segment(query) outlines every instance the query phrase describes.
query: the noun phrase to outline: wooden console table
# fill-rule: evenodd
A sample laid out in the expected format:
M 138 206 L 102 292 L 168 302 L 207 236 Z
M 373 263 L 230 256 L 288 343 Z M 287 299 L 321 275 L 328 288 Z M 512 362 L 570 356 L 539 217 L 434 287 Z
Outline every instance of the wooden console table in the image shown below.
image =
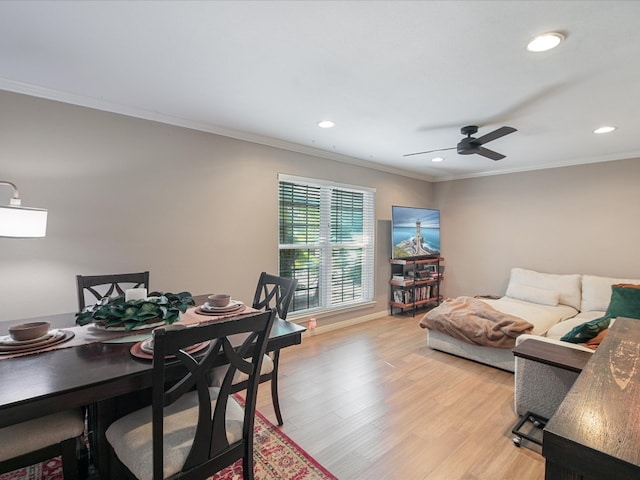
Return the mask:
M 543 432 L 543 455 L 546 460 L 545 480 L 597 480 L 640 479 L 640 320 L 618 318 L 587 364 L 553 417 L 549 421 Z

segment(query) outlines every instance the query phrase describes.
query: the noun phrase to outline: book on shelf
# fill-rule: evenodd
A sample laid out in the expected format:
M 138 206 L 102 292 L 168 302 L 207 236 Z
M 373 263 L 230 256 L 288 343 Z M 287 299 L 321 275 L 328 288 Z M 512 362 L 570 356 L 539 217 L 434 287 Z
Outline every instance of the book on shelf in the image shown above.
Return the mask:
M 410 278 L 402 277 L 398 279 L 392 278 L 390 282 L 392 285 L 401 286 L 410 286 L 414 284 L 414 279 Z
M 434 287 L 431 285 L 425 285 L 416 289 L 416 301 L 421 301 L 430 299 L 432 296 L 434 291 Z
M 394 301 L 398 303 L 402 303 L 402 295 L 400 290 L 396 290 L 393 292 L 394 300 Z
M 415 298 L 415 302 L 428 301 L 436 301 L 435 293 L 436 291 L 434 286 L 430 285 L 424 285 L 413 289 L 395 289 L 393 293 L 393 301 L 400 304 L 408 305 L 413 303 Z
M 394 301 L 397 303 L 404 304 L 408 305 L 413 303 L 414 299 L 414 294 L 413 290 L 398 289 L 394 291 Z

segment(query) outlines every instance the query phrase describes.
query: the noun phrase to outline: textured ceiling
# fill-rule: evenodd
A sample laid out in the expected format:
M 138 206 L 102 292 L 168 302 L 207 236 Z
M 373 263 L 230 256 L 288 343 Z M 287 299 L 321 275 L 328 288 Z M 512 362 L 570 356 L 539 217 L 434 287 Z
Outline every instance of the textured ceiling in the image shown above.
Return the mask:
M 432 180 L 468 177 L 617 159 L 640 157 L 636 115 L 640 108 L 640 2 L 636 1 L 291 1 L 182 1 L 0 2 L 0 89 L 8 90 L 203 130 Z M 453 150 L 441 152 L 444 162 L 431 163 L 432 155 L 402 156 L 410 152 L 455 147 L 463 125 L 479 125 L 479 136 L 505 124 L 519 130 L 486 146 L 507 156 L 498 162 L 476 155 L 461 156 Z M 566 40 L 553 51 L 535 54 L 525 51 L 525 44 L 536 34 L 552 30 L 564 32 Z M 591 130 L 606 123 L 617 126 L 615 133 L 596 136 Z M 327 118 L 337 123 L 333 129 L 319 129 L 316 123 Z

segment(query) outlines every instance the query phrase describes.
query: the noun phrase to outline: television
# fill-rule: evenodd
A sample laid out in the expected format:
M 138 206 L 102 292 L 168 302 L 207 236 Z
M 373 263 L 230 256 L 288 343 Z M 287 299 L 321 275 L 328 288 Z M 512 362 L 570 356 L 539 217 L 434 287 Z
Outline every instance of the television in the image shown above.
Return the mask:
M 392 258 L 397 259 L 424 258 L 434 258 L 440 256 L 440 211 L 435 209 L 398 206 L 392 206 Z

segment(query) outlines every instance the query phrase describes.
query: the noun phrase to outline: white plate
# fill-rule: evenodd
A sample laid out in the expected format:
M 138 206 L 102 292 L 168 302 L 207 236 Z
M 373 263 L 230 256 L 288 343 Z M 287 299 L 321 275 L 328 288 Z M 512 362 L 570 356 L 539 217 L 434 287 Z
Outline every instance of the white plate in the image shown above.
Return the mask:
M 153 338 L 151 337 L 145 340 L 144 340 L 140 343 L 140 347 L 141 351 L 148 354 L 153 355 Z M 188 347 L 186 351 L 194 350 L 194 346 L 190 346 L 192 347 Z M 199 345 L 201 344 L 196 344 Z
M 123 326 L 106 327 L 102 324 L 94 323 L 94 327 L 100 330 L 113 331 L 127 331 L 125 327 Z M 132 328 L 130 331 L 144 330 L 156 327 L 164 324 L 164 321 L 154 323 L 150 324 L 142 324 Z
M 24 343 L 16 344 L 6 344 L 0 345 L 0 351 L 4 352 L 19 351 L 24 349 L 28 349 L 37 348 L 42 346 L 46 346 L 59 340 L 65 336 L 65 331 L 61 330 L 50 330 L 49 334 L 34 340 L 38 340 L 25 345 Z
M 220 312 L 231 311 L 238 308 L 243 305 L 242 301 L 235 300 L 231 299 L 229 304 L 223 307 L 218 307 L 211 305 L 206 301 L 201 307 L 202 310 L 208 312 Z
M 141 342 L 140 347 L 142 351 L 149 354 L 153 354 L 153 338 L 149 338 Z
M 32 339 L 20 341 L 19 340 L 15 340 L 9 335 L 4 336 L 0 337 L 0 345 L 11 346 L 20 346 L 29 345 L 34 343 L 38 343 L 44 340 L 51 338 L 54 334 L 55 330 L 49 330 L 45 335 Z

